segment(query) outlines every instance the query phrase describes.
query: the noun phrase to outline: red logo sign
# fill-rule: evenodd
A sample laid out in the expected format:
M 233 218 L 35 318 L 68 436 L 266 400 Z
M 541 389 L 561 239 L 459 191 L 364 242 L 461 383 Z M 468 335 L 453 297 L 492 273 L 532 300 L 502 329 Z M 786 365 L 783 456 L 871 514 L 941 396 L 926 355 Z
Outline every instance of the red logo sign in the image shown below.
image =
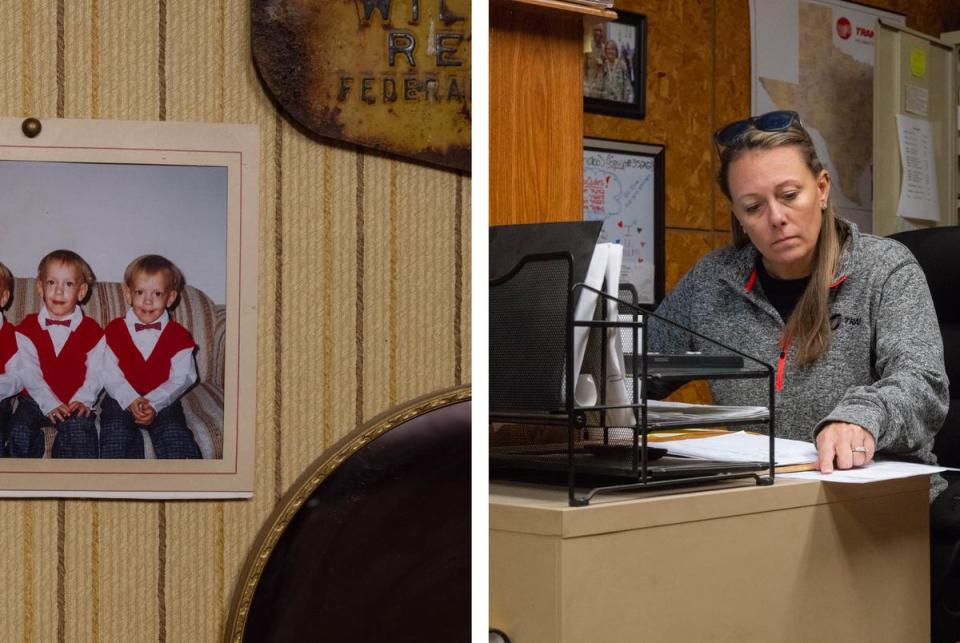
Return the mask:
M 852 26 L 849 20 L 845 17 L 841 17 L 837 20 L 836 27 L 837 34 L 840 38 L 845 40 L 851 37 L 852 31 Z

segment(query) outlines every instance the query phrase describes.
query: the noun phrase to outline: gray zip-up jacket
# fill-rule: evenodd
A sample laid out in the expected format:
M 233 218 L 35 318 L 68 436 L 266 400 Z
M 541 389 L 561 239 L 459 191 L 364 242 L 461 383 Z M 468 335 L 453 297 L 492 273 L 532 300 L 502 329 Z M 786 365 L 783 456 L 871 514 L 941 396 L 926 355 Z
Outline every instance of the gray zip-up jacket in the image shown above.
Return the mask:
M 948 382 L 944 367 L 942 341 L 926 278 L 911 252 L 895 240 L 860 233 L 854 224 L 848 222 L 849 231 L 830 296 L 832 339 L 828 352 L 807 368 L 797 366 L 795 346 L 782 355 L 780 345 L 784 322 L 765 296 L 755 275 L 756 250 L 751 244 L 742 249 L 728 247 L 708 254 L 683 278 L 660 305 L 656 313 L 768 363 L 776 369 L 776 434 L 781 437 L 811 441 L 825 424 L 836 420 L 860 425 L 874 436 L 878 454 L 911 461 L 936 463 L 932 450 L 934 436 L 943 423 L 948 407 Z M 715 403 L 737 405 L 768 405 L 768 380 L 715 380 L 710 382 Z M 704 341 L 654 319 L 649 324 L 649 350 L 672 353 L 685 351 L 724 352 Z M 932 480 L 935 488 L 942 486 L 938 476 Z

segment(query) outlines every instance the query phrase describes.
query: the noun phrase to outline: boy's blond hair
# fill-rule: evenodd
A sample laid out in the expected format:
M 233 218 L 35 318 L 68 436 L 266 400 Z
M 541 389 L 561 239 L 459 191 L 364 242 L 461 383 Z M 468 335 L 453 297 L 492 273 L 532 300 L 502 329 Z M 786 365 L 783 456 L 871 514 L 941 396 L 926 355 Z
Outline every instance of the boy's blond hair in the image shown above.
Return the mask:
M 95 274 L 87 262 L 78 254 L 70 250 L 62 249 L 58 249 L 47 254 L 40 262 L 38 266 L 37 279 L 42 281 L 45 277 L 46 273 L 46 269 L 49 264 L 54 262 L 72 266 L 77 270 L 81 284 L 86 284 L 91 291 L 96 279 Z
M 4 291 L 4 290 L 12 292 L 14 287 L 14 278 L 12 273 L 6 265 L 0 262 L 0 292 Z
M 128 265 L 124 273 L 124 283 L 129 288 L 133 288 L 133 280 L 137 274 L 143 273 L 149 276 L 165 272 L 168 288 L 180 294 L 185 284 L 185 278 L 180 269 L 170 260 L 160 255 L 148 254 L 136 258 Z
M 5 291 L 9 293 L 12 298 L 14 287 L 14 278 L 12 273 L 6 265 L 0 262 L 0 295 Z

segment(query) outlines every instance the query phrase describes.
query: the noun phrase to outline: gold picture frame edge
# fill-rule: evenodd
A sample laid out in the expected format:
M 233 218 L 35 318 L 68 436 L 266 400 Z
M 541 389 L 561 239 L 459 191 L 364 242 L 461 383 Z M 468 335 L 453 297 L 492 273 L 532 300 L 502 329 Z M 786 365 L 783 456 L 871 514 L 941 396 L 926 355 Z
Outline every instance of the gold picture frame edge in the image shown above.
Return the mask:
M 392 408 L 360 426 L 328 449 L 309 465 L 285 494 L 261 530 L 245 563 L 227 621 L 223 639 L 224 643 L 241 643 L 253 597 L 269 558 L 290 522 L 304 503 L 322 482 L 344 462 L 361 448 L 389 431 L 419 416 L 441 408 L 472 399 L 471 384 L 466 384 L 428 394 Z

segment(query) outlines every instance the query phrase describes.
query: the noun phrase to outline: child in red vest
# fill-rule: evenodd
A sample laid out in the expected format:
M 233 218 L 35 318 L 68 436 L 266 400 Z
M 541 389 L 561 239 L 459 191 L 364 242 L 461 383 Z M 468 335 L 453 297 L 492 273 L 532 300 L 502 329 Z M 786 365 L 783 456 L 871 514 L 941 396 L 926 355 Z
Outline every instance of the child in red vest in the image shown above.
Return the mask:
M 24 388 L 10 423 L 10 450 L 13 457 L 42 457 L 44 450 L 43 426 L 54 426 L 57 430 L 52 453 L 55 458 L 98 458 L 98 440 L 93 409 L 100 389 L 99 368 L 104 347 L 103 332 L 99 325 L 83 313 L 80 304 L 86 297 L 95 280 L 93 272 L 85 260 L 71 250 L 56 250 L 43 258 L 38 267 L 37 288 L 43 302 L 40 312 L 26 316 L 16 328 L 21 378 Z
M 196 345 L 188 330 L 169 317 L 167 310 L 174 305 L 184 285 L 183 274 L 170 260 L 158 255 L 144 255 L 131 262 L 124 274 L 124 297 L 130 308 L 125 316 L 111 321 L 105 328 L 106 347 L 103 368 L 103 381 L 106 392 L 101 407 L 100 458 L 144 458 L 144 444 L 139 428 L 147 429 L 158 459 L 201 458 L 201 453 L 186 423 L 179 398 L 198 380 L 193 355 Z
M 14 325 L 6 321 L 2 312 L 9 304 L 13 290 L 14 282 L 12 273 L 4 264 L 0 262 L 0 456 L 9 456 L 9 423 L 12 412 L 12 401 L 21 388 L 21 384 L 16 363 L 17 347 Z

